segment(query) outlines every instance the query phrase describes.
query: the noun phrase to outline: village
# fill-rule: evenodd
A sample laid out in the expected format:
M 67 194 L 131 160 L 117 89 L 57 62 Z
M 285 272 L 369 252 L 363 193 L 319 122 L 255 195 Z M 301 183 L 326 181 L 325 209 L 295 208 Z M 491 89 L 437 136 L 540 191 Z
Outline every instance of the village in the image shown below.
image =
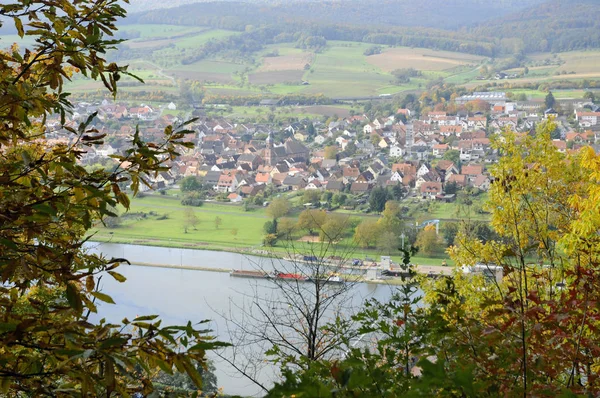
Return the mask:
M 458 112 L 431 111 L 417 117 L 410 109 L 397 109 L 395 114 L 371 118 L 366 115 L 357 115 L 326 122 L 321 119 L 305 119 L 279 126 L 265 123 L 236 123 L 227 120 L 202 117 L 187 127 L 195 130 L 195 135 L 188 137 L 196 146 L 168 164 L 170 170 L 148 178 L 151 188 L 143 185 L 142 190 L 163 191 L 175 187 L 184 177 L 197 176 L 208 198 L 236 203 L 255 196 L 290 191 L 323 191 L 363 196 L 376 187 L 400 187 L 403 196 L 435 201 L 452 202 L 460 189 L 471 188 L 486 192 L 490 186 L 489 166 L 498 160 L 498 152 L 490 145 L 494 135 L 508 128 L 520 134 L 535 134 L 535 127 L 546 119 L 554 118 L 557 124 L 552 143 L 562 152 L 576 149 L 583 144 L 600 144 L 600 110 L 591 102 L 584 100 L 557 101 L 557 106 L 574 111 L 561 115 L 552 108 L 543 111 L 544 102 L 524 101 L 511 101 L 504 92 L 476 92 L 454 99 Z M 144 140 L 160 140 L 165 126 L 184 122 L 178 118 L 148 105 L 130 106 L 106 100 L 96 103 L 77 103 L 66 126 L 74 126 L 96 113 L 93 123 L 98 130 L 107 135 L 104 145 L 84 148 L 80 163 L 87 166 L 111 164 L 111 156 L 128 148 L 130 138 L 138 123 Z M 64 129 L 57 118 L 46 121 L 46 137 L 50 143 L 73 141 L 73 135 Z M 175 110 L 178 106 L 171 102 L 163 109 Z

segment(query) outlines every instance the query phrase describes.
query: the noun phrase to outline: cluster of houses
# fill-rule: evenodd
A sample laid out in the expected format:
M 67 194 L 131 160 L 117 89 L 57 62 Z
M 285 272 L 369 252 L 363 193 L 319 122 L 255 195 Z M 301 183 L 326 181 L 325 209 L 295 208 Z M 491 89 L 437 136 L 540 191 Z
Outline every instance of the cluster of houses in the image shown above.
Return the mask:
M 552 108 L 541 114 L 525 103 L 510 103 L 502 93 L 475 93 L 466 99 L 474 101 L 478 95 L 490 103 L 489 111 L 472 113 L 464 111 L 451 114 L 441 111 L 429 112 L 416 119 L 408 109 L 398 109 L 396 114 L 388 117 L 371 119 L 364 115 L 354 116 L 324 124 L 317 120 L 304 120 L 275 130 L 271 124 L 238 124 L 225 120 L 202 119 L 188 127 L 195 131 L 195 148 L 169 163 L 170 170 L 149 178 L 155 189 L 168 188 L 187 176 L 199 177 L 205 188 L 234 202 L 257 195 L 265 190 L 286 191 L 313 190 L 350 193 L 357 195 L 367 194 L 375 187 L 401 186 L 405 194 L 433 200 L 452 201 L 457 189 L 471 187 L 486 191 L 490 185 L 488 166 L 498 160 L 498 153 L 491 147 L 489 135 L 508 127 L 523 134 L 531 133 L 540 121 L 557 115 Z M 121 146 L 109 144 L 88 149 L 81 159 L 82 163 L 91 164 L 125 149 L 134 130 L 132 119 L 147 122 L 142 130 L 145 139 L 160 139 L 165 127 L 177 121 L 174 116 L 161 113 L 146 105 L 131 107 L 106 101 L 99 104 L 78 104 L 70 124 L 94 112 L 98 113 L 98 124 L 102 131 L 105 120 L 123 120 L 118 128 L 106 132 Z M 574 115 L 582 127 L 592 128 L 584 133 L 574 131 L 565 123 L 560 123 L 560 138 L 553 142 L 562 152 L 579 145 L 600 142 L 599 110 L 578 107 Z M 61 140 L 67 136 L 55 119 L 47 121 L 47 139 Z M 176 109 L 175 104 L 169 104 L 167 109 Z

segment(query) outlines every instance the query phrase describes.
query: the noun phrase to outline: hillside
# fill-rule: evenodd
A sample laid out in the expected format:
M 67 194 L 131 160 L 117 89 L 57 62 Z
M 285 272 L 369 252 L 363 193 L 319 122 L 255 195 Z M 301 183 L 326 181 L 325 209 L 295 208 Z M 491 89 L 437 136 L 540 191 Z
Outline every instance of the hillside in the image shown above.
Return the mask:
M 271 2 L 269 1 L 225 1 L 199 2 L 167 10 L 144 12 L 135 21 L 139 23 L 151 23 L 164 20 L 164 23 L 172 23 L 176 20 L 183 24 L 196 24 L 199 20 L 217 22 L 220 18 L 230 24 L 249 25 L 271 24 L 275 21 L 302 22 L 308 21 L 323 24 L 339 24 L 365 26 L 383 26 L 392 27 L 401 26 L 452 29 L 473 25 L 542 3 L 545 0 L 500 0 L 492 2 L 485 0 L 424 0 L 417 2 L 409 0 L 370 0 L 314 1 L 300 0 Z M 190 3 L 194 0 L 178 0 Z
M 298 36 L 309 37 L 320 37 L 326 40 L 343 40 L 394 46 L 411 46 L 462 52 L 493 57 L 521 52 L 562 51 L 600 47 L 600 2 L 589 0 L 549 0 L 503 0 L 491 2 L 482 0 L 425 0 L 417 2 L 406 0 L 388 0 L 304 1 L 296 0 L 287 2 L 248 2 L 232 1 L 202 2 L 164 10 L 153 10 L 129 16 L 127 23 L 148 24 L 167 24 L 189 26 L 206 26 L 243 32 L 250 40 L 264 44 L 298 40 Z
M 600 47 L 600 2 L 596 0 L 555 0 L 505 16 L 495 21 L 480 25 L 469 32 L 478 36 L 512 39 L 511 46 L 521 47 L 525 52 L 557 52 Z

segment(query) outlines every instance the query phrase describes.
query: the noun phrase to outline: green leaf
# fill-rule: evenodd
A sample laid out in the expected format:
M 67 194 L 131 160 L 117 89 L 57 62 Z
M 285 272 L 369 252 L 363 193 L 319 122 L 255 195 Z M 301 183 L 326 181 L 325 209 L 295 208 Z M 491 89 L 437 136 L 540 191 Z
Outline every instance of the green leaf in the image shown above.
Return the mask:
M 114 300 L 109 296 L 103 293 L 99 292 L 91 292 L 91 295 L 104 302 L 112 304 L 115 304 Z
M 124 276 L 116 272 L 112 271 L 108 271 L 108 272 L 113 278 L 119 282 L 123 283 L 124 282 L 127 280 Z
M 79 291 L 77 289 L 72 283 L 68 283 L 66 288 L 66 292 L 67 300 L 68 301 L 70 306 L 77 311 L 82 311 L 83 309 L 82 301 L 79 295 Z
M 18 324 L 14 323 L 8 323 L 0 322 L 0 332 L 7 332 L 16 330 Z
M 22 39 L 24 36 L 24 30 L 22 22 L 19 17 L 14 17 L 14 21 L 16 29 L 17 29 L 18 34 Z

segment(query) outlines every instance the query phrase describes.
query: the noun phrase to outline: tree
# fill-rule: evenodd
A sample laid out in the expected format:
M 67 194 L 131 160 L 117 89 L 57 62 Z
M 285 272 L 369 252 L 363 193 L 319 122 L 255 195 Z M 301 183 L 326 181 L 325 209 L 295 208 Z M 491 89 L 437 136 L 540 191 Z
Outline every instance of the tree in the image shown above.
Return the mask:
M 266 221 L 263 227 L 265 234 L 276 234 L 277 232 L 278 227 L 278 223 L 276 219 L 272 220 Z
M 333 195 L 332 199 L 332 203 L 335 205 L 339 206 L 343 206 L 345 203 L 347 199 L 347 195 L 342 193 L 337 193 Z
M 198 225 L 200 221 L 195 212 L 192 208 L 186 208 L 183 213 L 183 215 L 184 221 L 183 219 L 184 232 L 187 233 L 189 228 L 194 228 L 192 229 L 197 230 L 197 225 Z
M 400 244 L 398 235 L 390 231 L 384 231 L 379 237 L 377 241 L 377 247 L 380 251 L 389 255 L 397 252 L 399 248 Z
M 372 190 L 370 195 L 369 200 L 370 209 L 375 212 L 380 213 L 384 210 L 388 198 L 387 191 L 383 188 L 377 187 Z
M 420 231 L 417 236 L 416 246 L 417 246 L 420 252 L 426 255 L 432 255 L 436 250 L 438 246 L 438 237 L 436 233 L 435 226 L 427 226 Z
M 327 220 L 327 213 L 323 210 L 312 209 L 308 209 L 301 212 L 298 219 L 297 227 L 301 229 L 305 229 L 309 231 L 309 234 L 314 235 L 315 231 L 320 230 Z
M 277 235 L 285 239 L 290 239 L 296 230 L 297 226 L 296 221 L 290 218 L 281 218 L 277 224 Z
M 455 182 L 449 182 L 444 185 L 444 192 L 447 194 L 456 194 L 458 190 L 458 184 Z
M 323 242 L 336 243 L 343 238 L 344 235 L 348 226 L 349 217 L 337 214 L 328 214 L 325 222 L 322 226 L 319 232 L 320 240 Z
M 202 185 L 196 176 L 194 176 L 190 175 L 182 179 L 179 184 L 182 192 L 186 192 L 199 191 L 202 189 Z
M 446 151 L 443 156 L 443 159 L 446 160 L 452 161 L 458 168 L 460 164 L 460 151 L 453 149 L 450 150 Z
M 106 61 L 102 56 L 120 42 L 109 38 L 116 31 L 115 22 L 126 14 L 118 1 L 13 1 L 0 7 L 0 23 L 13 22 L 20 37 L 27 36 L 28 48 L 0 51 L 0 153 L 0 218 L 0 265 L 2 273 L 0 353 L 2 394 L 8 396 L 129 396 L 135 393 L 149 395 L 154 389 L 153 375 L 161 368 L 170 373 L 174 367 L 190 376 L 197 387 L 201 386 L 201 377 L 193 363 L 206 364 L 205 351 L 220 346 L 195 325 L 163 327 L 156 316 L 142 316 L 116 324 L 107 322 L 99 315 L 94 323 L 89 320 L 91 315 L 103 311 L 98 302 L 114 303 L 113 299 L 101 291 L 100 278 L 110 277 L 121 283 L 127 279 L 116 271 L 124 259 L 107 259 L 83 249 L 91 228 L 105 217 L 116 215 L 109 209 L 130 207 L 130 199 L 121 187 L 129 184 L 135 196 L 142 184 L 149 185 L 149 176 L 168 170 L 167 161 L 178 156 L 178 148 L 194 146 L 183 139 L 188 132 L 183 125 L 165 128 L 164 142 L 146 143 L 139 129 L 132 135 L 130 144 L 123 154 L 111 156 L 122 168 L 89 171 L 79 165 L 84 149 L 103 144 L 104 134 L 92 127 L 96 114 L 92 113 L 83 123 L 74 126 L 68 118 L 72 107 L 63 85 L 66 79 L 82 74 L 101 81 L 114 98 L 120 78 L 129 74 L 127 68 Z M 73 146 L 45 141 L 43 121 L 56 114 Z
M 368 248 L 376 243 L 380 232 L 380 228 L 375 220 L 364 220 L 357 226 L 355 231 L 354 238 L 354 242 L 364 248 Z
M 302 203 L 317 204 L 319 203 L 320 199 L 320 192 L 316 190 L 305 190 L 302 197 Z
M 288 199 L 283 197 L 278 197 L 280 198 L 276 198 L 267 206 L 266 213 L 268 216 L 275 220 L 288 214 L 290 210 L 290 205 Z
M 391 232 L 395 235 L 399 235 L 403 231 L 404 227 L 404 223 L 401 219 L 401 208 L 399 203 L 394 201 L 389 201 L 385 203 L 385 207 L 382 213 L 382 217 L 377 222 L 381 229 L 381 231 Z
M 266 234 L 263 239 L 263 242 L 264 246 L 268 247 L 272 247 L 275 246 L 276 243 L 278 238 L 276 234 Z
M 455 222 L 446 222 L 442 225 L 441 230 L 442 234 L 446 242 L 447 246 L 451 246 L 454 245 L 455 238 L 459 231 L 459 224 Z
M 324 191 L 321 195 L 321 200 L 325 202 L 329 203 L 331 202 L 333 197 L 333 193 L 330 191 Z
M 336 159 L 337 153 L 337 148 L 334 146 L 326 146 L 324 150 L 324 155 L 325 159 Z
M 594 93 L 590 91 L 586 91 L 583 95 L 583 98 L 586 99 L 591 100 L 589 101 L 595 102 L 595 95 Z
M 351 255 L 344 246 L 333 245 L 331 236 L 322 242 L 300 243 L 289 240 L 284 247 L 286 260 L 270 259 L 251 263 L 256 270 L 276 275 L 285 275 L 289 278 L 271 277 L 265 282 L 269 284 L 268 294 L 264 294 L 264 289 L 257 289 L 258 284 L 251 285 L 252 292 L 239 301 L 232 301 L 230 311 L 223 315 L 232 333 L 232 349 L 220 356 L 244 375 L 267 392 L 269 388 L 260 382 L 260 375 L 273 375 L 273 366 L 294 369 L 308 369 L 322 361 L 338 357 L 341 353 L 341 337 L 326 327 L 329 322 L 335 320 L 341 324 L 350 323 L 347 313 L 350 307 L 352 289 L 355 282 L 349 280 L 344 283 L 332 283 L 336 274 L 343 275 L 342 265 L 347 262 Z M 338 221 L 342 216 L 336 215 L 334 221 Z
M 546 109 L 549 109 L 554 107 L 556 102 L 552 92 L 550 91 L 549 91 L 545 98 L 544 102 Z
M 215 229 L 219 229 L 219 228 L 222 224 L 222 219 L 218 216 L 216 216 L 214 220 L 214 223 Z

